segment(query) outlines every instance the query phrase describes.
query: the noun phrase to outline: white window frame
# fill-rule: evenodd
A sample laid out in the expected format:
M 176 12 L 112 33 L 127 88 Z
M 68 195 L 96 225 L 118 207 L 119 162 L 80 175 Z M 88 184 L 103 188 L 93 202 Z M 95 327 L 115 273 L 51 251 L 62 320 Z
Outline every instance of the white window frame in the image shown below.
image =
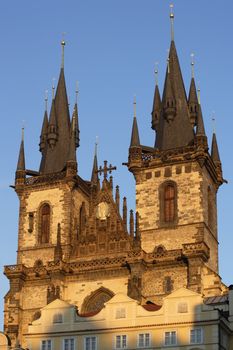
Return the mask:
M 128 335 L 126 334 L 116 334 L 114 337 L 114 349 L 120 350 L 125 349 L 129 348 L 128 347 Z M 117 337 L 120 337 L 120 347 L 117 347 Z M 123 347 L 122 344 L 123 346 L 123 337 L 125 337 L 125 342 L 126 346 Z
M 203 328 L 199 327 L 195 327 L 195 328 L 190 329 L 189 334 L 190 340 L 190 344 L 202 344 L 203 342 Z M 194 343 L 191 339 L 191 332 L 194 331 L 194 332 L 198 330 L 200 330 L 201 334 L 201 340 L 199 341 L 197 340 L 197 336 L 195 333 L 194 338 L 195 338 Z
M 71 337 L 66 336 L 68 337 L 63 338 L 63 350 L 65 350 L 65 341 L 67 340 L 71 340 L 72 338 L 73 342 L 74 346 L 73 345 L 73 350 L 77 349 L 76 348 L 76 344 L 75 337 L 69 336 Z
M 139 349 L 144 348 L 151 347 L 151 333 L 147 332 L 143 333 L 139 333 L 137 337 L 137 346 Z M 140 335 L 141 335 L 145 336 L 143 338 L 143 345 L 140 345 Z M 148 345 L 144 344 L 146 343 L 146 335 L 149 335 L 149 343 Z
M 50 348 L 52 350 L 53 348 L 53 344 L 52 339 L 42 339 L 40 343 L 41 344 L 40 349 L 43 350 L 45 349 L 43 349 L 43 342 L 46 342 L 46 349 L 45 350 L 49 350 L 48 349 L 48 344 L 47 343 L 49 340 L 51 345 Z
M 84 350 L 87 350 L 86 345 L 86 339 L 91 338 L 95 338 L 96 340 L 95 345 L 95 349 L 90 348 L 92 349 L 89 350 L 97 350 L 98 348 L 98 337 L 95 335 L 88 335 L 84 337 Z M 92 348 L 92 345 L 91 346 Z
M 168 347 L 167 346 L 177 345 L 177 332 L 176 330 L 173 330 L 169 331 L 165 331 L 164 334 L 164 346 Z M 169 344 L 166 344 L 166 334 L 168 334 L 169 332 L 170 337 L 169 335 L 170 340 Z M 175 343 L 172 343 L 172 333 L 175 333 Z

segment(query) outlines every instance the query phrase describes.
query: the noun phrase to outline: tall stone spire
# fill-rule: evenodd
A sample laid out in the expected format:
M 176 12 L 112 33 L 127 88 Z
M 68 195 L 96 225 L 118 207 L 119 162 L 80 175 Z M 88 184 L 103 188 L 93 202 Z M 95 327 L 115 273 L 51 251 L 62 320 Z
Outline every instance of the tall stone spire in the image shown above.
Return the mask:
M 78 85 L 76 88 L 76 100 L 73 111 L 72 118 L 72 126 L 74 122 L 75 130 L 75 141 L 76 147 L 79 147 L 80 145 L 80 135 L 78 115 Z
M 50 173 L 59 172 L 65 169 L 69 156 L 70 158 L 71 131 L 71 127 L 67 94 L 66 89 L 65 79 L 64 72 L 64 50 L 65 44 L 64 39 L 61 43 L 62 49 L 62 61 L 58 83 L 55 96 L 53 99 L 52 104 L 49 121 L 48 130 L 47 143 L 43 153 L 40 168 L 40 173 Z
M 48 125 L 48 119 L 47 108 L 47 104 L 46 102 L 46 106 L 44 114 L 43 122 L 41 131 L 39 147 L 40 147 L 40 152 L 44 153 L 42 152 L 45 150 L 47 141 Z
M 131 137 L 130 147 L 140 146 L 140 141 L 138 128 L 136 114 L 136 97 L 134 100 L 134 114 L 132 130 Z
M 24 143 L 24 128 L 22 128 L 22 134 L 20 147 L 18 159 L 17 167 L 16 171 L 25 171 L 25 160 Z
M 97 151 L 97 141 L 95 144 L 95 150 L 93 164 L 91 180 L 91 184 L 93 185 L 97 185 L 99 181 L 98 172 L 98 168 Z
M 156 67 L 155 71 L 156 81 L 155 86 L 155 90 L 153 103 L 152 114 L 152 128 L 153 130 L 157 130 L 161 109 L 161 99 L 158 85 L 157 78 L 158 71 Z
M 192 77 L 191 80 L 189 92 L 188 103 L 189 110 L 190 116 L 190 120 L 191 124 L 193 127 L 195 126 L 197 122 L 198 106 L 198 100 L 196 88 L 194 77 Z
M 156 137 L 155 147 L 161 150 L 165 150 L 184 147 L 194 142 L 194 134 L 190 119 L 186 94 L 179 62 L 174 40 L 174 35 L 173 33 L 171 42 L 168 60 L 168 64 L 165 81 L 162 102 L 162 109 L 159 121 Z M 174 15 L 172 12 L 172 27 L 173 25 Z
M 220 165 L 221 163 L 218 147 L 216 135 L 215 131 L 213 134 L 212 141 L 211 152 L 211 156 L 213 160 L 216 165 Z

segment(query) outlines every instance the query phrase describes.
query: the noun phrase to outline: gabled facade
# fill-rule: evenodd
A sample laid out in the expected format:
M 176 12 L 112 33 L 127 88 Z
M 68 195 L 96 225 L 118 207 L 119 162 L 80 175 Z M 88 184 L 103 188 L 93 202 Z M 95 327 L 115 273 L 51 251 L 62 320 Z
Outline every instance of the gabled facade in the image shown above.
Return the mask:
M 152 114 L 152 128 L 156 134 L 154 147 L 141 145 L 135 112 L 127 165 L 136 182 L 136 213 L 128 212 L 127 201 L 124 196 L 121 210 L 119 187 L 113 188 L 113 178 L 108 174 L 117 169 L 105 161 L 103 166 L 98 168 L 97 152 L 95 152 L 92 171 L 87 181 L 79 176 L 76 149 L 80 144 L 80 135 L 77 102 L 70 119 L 64 72 L 64 42 L 62 42 L 63 57 L 57 89 L 53 96 L 50 113 L 44 113 L 39 145 L 42 156 L 39 171 L 28 170 L 25 163 L 23 135 L 21 143 L 15 179 L 15 190 L 20 201 L 17 264 L 5 267 L 5 273 L 10 283 L 10 289 L 5 298 L 5 330 L 14 345 L 18 343 L 33 350 L 38 348 L 38 338 L 43 339 L 42 349 L 50 350 L 51 343 L 46 340 L 43 333 L 50 333 L 60 339 L 60 333 L 65 332 L 70 337 L 69 328 L 79 337 L 87 334 L 88 342 L 95 342 L 88 334 L 100 326 L 103 345 L 98 349 L 127 348 L 122 332 L 117 339 L 118 348 L 113 341 L 109 346 L 108 327 L 123 328 L 130 322 L 139 328 L 158 327 L 156 319 L 161 321 L 160 333 L 164 333 L 166 320 L 171 316 L 171 309 L 165 307 L 175 298 L 195 298 L 203 305 L 203 298 L 227 295 L 228 289 L 221 281 L 218 271 L 218 243 L 216 197 L 219 186 L 224 182 L 216 137 L 214 133 L 210 154 L 200 103 L 197 97 L 194 76 L 191 80 L 189 95 L 187 99 L 174 40 L 172 38 L 162 98 L 156 83 Z M 115 320 L 115 304 L 124 305 L 131 310 L 129 315 Z M 58 319 L 68 316 L 67 323 L 50 321 L 54 309 Z M 217 312 L 207 307 L 209 317 L 217 322 Z M 133 332 L 129 343 L 132 348 L 136 347 Z M 66 349 L 74 350 L 74 342 L 68 341 Z M 71 315 L 77 307 L 78 313 L 74 322 Z M 188 317 L 189 324 L 195 315 L 194 309 Z M 167 337 L 172 339 L 172 331 L 167 330 Z M 227 333 L 231 331 L 226 317 Z M 159 347 L 164 345 L 160 335 Z M 180 316 L 175 313 L 174 319 L 178 320 Z

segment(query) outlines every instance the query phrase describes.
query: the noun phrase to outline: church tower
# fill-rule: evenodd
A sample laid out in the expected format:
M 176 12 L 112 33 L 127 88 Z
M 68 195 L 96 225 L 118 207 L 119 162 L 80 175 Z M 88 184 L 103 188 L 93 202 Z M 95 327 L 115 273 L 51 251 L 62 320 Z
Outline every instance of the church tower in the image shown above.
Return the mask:
M 136 183 L 136 210 L 139 216 L 139 226 L 142 248 L 146 253 L 154 255 L 154 262 L 156 266 L 150 274 L 145 273 L 143 283 L 144 287 L 143 294 L 148 294 L 153 281 L 153 292 L 161 297 L 166 290 L 176 289 L 183 286 L 206 295 L 217 294 L 221 293 L 222 288 L 220 278 L 218 274 L 218 244 L 216 199 L 218 188 L 223 182 L 220 158 L 215 133 L 213 137 L 211 153 L 209 151 L 200 102 L 198 98 L 195 84 L 194 73 L 192 75 L 188 98 L 185 89 L 174 39 L 174 31 L 173 26 L 174 14 L 170 13 L 172 35 L 162 98 L 161 99 L 157 79 L 156 82 L 152 112 L 152 128 L 156 134 L 154 147 L 143 146 L 140 141 L 136 117 L 134 117 L 132 131 L 131 141 L 129 149 L 128 168 L 134 175 Z
M 135 300 L 149 309 L 159 310 L 165 297 L 173 291 L 184 287 L 207 296 L 220 295 L 226 290 L 218 274 L 218 243 L 216 197 L 219 186 L 223 183 L 221 164 L 215 133 L 213 137 L 211 152 L 209 151 L 200 102 L 197 95 L 193 74 L 187 99 L 173 35 L 173 13 L 171 13 L 172 37 L 162 98 L 156 81 L 152 113 L 152 127 L 156 135 L 154 147 L 143 146 L 140 141 L 135 107 L 127 167 L 134 176 L 136 183 L 136 213 L 127 210 L 127 198 L 123 198 L 121 206 L 119 186 L 114 189 L 111 173 L 117 169 L 106 161 L 99 168 L 96 147 L 90 179 L 84 180 L 79 176 L 76 150 L 80 143 L 79 116 L 77 99 L 70 119 L 64 71 L 64 54 L 65 42 L 62 40 L 62 61 L 56 93 L 54 88 L 49 116 L 46 103 L 39 144 L 41 159 L 38 171 L 27 170 L 25 161 L 23 132 L 20 148 L 14 187 L 19 199 L 19 217 L 17 265 L 5 266 L 4 272 L 10 283 L 10 288 L 5 298 L 5 315 L 4 326 L 13 346 L 18 343 L 25 347 L 30 324 L 40 319 L 41 310 L 56 299 L 74 305 L 78 313 L 77 317 L 92 316 L 100 312 L 111 298 L 120 294 Z M 59 323 L 59 312 L 51 323 Z

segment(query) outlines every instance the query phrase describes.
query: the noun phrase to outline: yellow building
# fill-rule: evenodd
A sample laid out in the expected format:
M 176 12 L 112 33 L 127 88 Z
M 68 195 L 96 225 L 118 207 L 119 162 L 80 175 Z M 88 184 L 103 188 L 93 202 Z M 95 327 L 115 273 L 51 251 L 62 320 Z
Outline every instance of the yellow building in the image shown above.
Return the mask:
M 172 36 L 162 99 L 156 83 L 152 114 L 152 128 L 156 134 L 154 147 L 141 145 L 135 111 L 127 167 L 135 178 L 136 202 L 136 212 L 128 211 L 125 196 L 121 207 L 119 188 L 113 189 L 113 178 L 108 174 L 117 169 L 106 162 L 99 169 L 95 152 L 91 178 L 87 180 L 79 177 L 76 150 L 79 145 L 79 119 L 77 102 L 70 118 L 66 89 L 63 58 L 56 92 L 52 100 L 50 114 L 45 111 L 40 138 L 41 163 L 38 171 L 28 170 L 25 164 L 23 137 L 21 143 L 15 179 L 15 190 L 20 201 L 17 264 L 6 266 L 4 271 L 10 282 L 10 289 L 5 298 L 5 331 L 14 347 L 18 344 L 31 350 L 77 350 L 134 349 L 138 348 L 159 349 L 166 347 L 174 349 L 231 349 L 233 307 L 232 292 L 221 280 L 218 269 L 218 239 L 216 198 L 218 189 L 224 181 L 216 137 L 214 133 L 210 153 L 200 104 L 193 76 L 187 98 L 174 40 Z

